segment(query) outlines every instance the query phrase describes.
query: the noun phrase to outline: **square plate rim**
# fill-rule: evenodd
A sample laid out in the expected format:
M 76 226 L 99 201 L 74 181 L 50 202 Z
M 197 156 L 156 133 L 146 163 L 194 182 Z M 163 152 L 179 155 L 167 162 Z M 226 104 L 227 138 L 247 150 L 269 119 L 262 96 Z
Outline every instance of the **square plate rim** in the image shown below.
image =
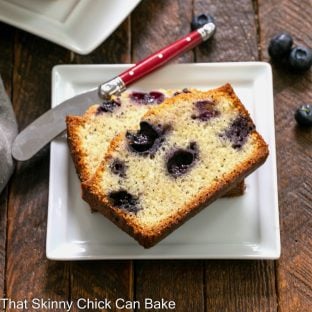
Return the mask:
M 81 55 L 86 55 L 90 53 L 94 50 L 113 33 L 116 29 L 131 13 L 142 0 L 122 0 L 127 2 L 128 9 L 126 14 L 125 14 L 119 19 L 114 22 L 112 27 L 108 31 L 104 31 L 102 36 L 100 36 L 92 43 L 85 47 L 77 41 L 77 38 L 74 38 L 68 34 L 66 27 L 61 28 L 65 37 L 63 40 L 55 33 L 48 33 L 40 28 L 34 27 L 19 19 L 13 18 L 4 14 L 0 12 L 0 21 L 28 32 L 32 34 L 55 43 Z M 26 11 L 34 17 L 46 16 L 40 14 L 36 12 L 29 12 L 26 8 L 20 7 L 21 11 Z M 91 2 L 94 0 L 84 0 L 84 5 L 104 5 L 100 2 Z M 12 6 L 18 6 L 14 3 L 12 4 L 5 2 L 7 1 L 0 0 L 0 9 L 7 5 Z M 101 9 L 99 6 L 99 10 Z
M 262 254 L 257 253 L 246 255 L 229 255 L 219 256 L 210 255 L 207 257 L 201 255 L 197 256 L 191 256 L 187 254 L 175 257 L 158 255 L 159 256 L 138 256 L 107 256 L 99 255 L 87 256 L 73 256 L 59 255 L 57 251 L 49 250 L 48 241 L 48 232 L 47 237 L 46 254 L 49 259 L 58 260 L 87 260 L 110 259 L 279 259 L 281 250 L 280 241 L 279 210 L 278 209 L 277 182 L 276 159 L 276 153 L 275 148 L 271 152 L 273 159 L 273 177 L 274 183 L 273 188 L 275 188 L 274 193 L 275 200 L 274 204 L 275 208 L 273 214 L 275 235 L 274 242 L 266 252 Z M 269 101 L 271 102 L 273 114 L 274 112 L 272 74 L 271 65 L 265 62 L 224 62 L 222 63 L 198 63 L 178 64 L 174 64 L 166 66 L 177 67 L 217 67 L 222 68 L 244 67 L 248 66 L 256 68 L 262 68 L 267 76 L 269 80 L 267 84 L 268 89 Z M 90 65 L 65 65 L 56 65 L 52 71 L 52 96 L 55 92 L 55 76 L 63 72 L 80 69 L 93 70 L 100 70 L 110 68 L 119 69 L 121 70 L 129 67 L 132 64 L 108 64 L 98 65 L 94 64 Z M 272 137 L 275 146 L 275 133 L 273 130 Z M 51 151 L 51 156 L 53 149 L 53 144 L 52 142 Z M 50 160 L 50 170 L 51 168 L 52 156 Z M 274 131 L 274 123 L 272 126 Z M 49 211 L 50 209 L 50 201 L 49 203 Z M 274 120 L 274 113 L 273 115 L 273 122 Z M 54 105 L 56 104 L 54 100 Z

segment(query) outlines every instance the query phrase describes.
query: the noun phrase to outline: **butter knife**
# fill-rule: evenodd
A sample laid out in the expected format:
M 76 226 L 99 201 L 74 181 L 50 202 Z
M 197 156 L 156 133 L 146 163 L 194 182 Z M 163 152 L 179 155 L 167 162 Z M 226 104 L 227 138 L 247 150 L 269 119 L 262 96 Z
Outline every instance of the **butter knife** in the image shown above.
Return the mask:
M 188 34 L 166 47 L 159 50 L 136 64 L 119 75 L 95 88 L 71 98 L 61 103 L 54 108 L 48 111 L 35 120 L 22 131 L 18 135 L 12 145 L 12 155 L 16 160 L 23 161 L 28 160 L 47 144 L 66 129 L 65 117 L 68 115 L 81 115 L 91 104 L 99 103 L 105 99 L 109 99 L 112 95 L 119 94 L 125 90 L 129 85 L 151 72 L 160 67 L 176 56 L 186 51 L 191 49 L 210 38 L 214 34 L 216 27 L 214 23 L 210 22 L 198 29 Z

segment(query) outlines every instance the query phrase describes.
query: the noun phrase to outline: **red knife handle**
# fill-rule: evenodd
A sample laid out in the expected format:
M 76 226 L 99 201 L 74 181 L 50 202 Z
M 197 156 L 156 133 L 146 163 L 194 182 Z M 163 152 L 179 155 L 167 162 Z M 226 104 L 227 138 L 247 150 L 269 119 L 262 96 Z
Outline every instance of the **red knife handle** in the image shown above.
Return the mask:
M 198 31 L 194 31 L 189 34 L 185 36 L 166 47 L 154 53 L 146 58 L 142 60 L 132 67 L 119 75 L 123 82 L 127 86 L 163 65 L 176 56 L 184 52 L 193 48 L 199 44 L 204 40 Z
M 99 95 L 103 98 L 110 98 L 111 95 L 120 93 L 125 90 L 127 86 L 163 65 L 176 56 L 184 52 L 193 48 L 213 35 L 215 31 L 215 26 L 212 22 L 207 24 L 183 37 L 166 47 L 154 53 L 141 61 L 111 80 L 99 86 Z

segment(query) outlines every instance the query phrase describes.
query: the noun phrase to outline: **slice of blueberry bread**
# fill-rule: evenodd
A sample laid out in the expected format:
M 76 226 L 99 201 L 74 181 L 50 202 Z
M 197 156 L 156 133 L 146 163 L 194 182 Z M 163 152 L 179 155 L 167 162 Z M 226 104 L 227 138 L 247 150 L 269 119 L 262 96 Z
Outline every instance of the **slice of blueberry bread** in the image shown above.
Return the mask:
M 177 94 L 191 92 L 187 89 L 181 90 L 159 90 L 146 93 L 137 91 L 125 92 L 109 101 L 105 101 L 100 105 L 94 105 L 89 108 L 83 116 L 67 116 L 66 122 L 67 124 L 67 133 L 68 141 L 72 157 L 79 177 L 82 182 L 91 178 L 106 152 L 112 138 L 120 132 L 129 128 L 138 123 L 140 119 L 150 108 L 163 102 L 166 98 L 178 95 Z M 243 194 L 244 190 L 244 180 L 227 194 L 227 196 L 237 196 Z
M 146 248 L 151 247 L 203 208 L 225 193 L 264 162 L 268 155 L 268 146 L 257 131 L 248 113 L 234 92 L 231 86 L 228 84 L 217 89 L 205 92 L 195 91 L 180 94 L 167 99 L 160 105 L 150 109 L 142 118 L 137 126 L 119 134 L 112 141 L 104 159 L 90 180 L 82 184 L 84 200 L 88 202 L 92 208 L 102 213 Z

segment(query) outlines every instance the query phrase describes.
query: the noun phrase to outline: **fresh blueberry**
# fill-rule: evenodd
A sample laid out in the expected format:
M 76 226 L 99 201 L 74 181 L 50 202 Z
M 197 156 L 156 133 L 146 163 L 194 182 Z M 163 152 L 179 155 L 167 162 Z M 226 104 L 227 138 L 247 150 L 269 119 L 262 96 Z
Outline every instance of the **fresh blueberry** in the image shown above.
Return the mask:
M 194 30 L 198 29 L 199 28 L 208 23 L 215 23 L 215 19 L 210 15 L 206 14 L 202 14 L 194 17 L 191 22 L 191 29 Z
M 126 132 L 126 136 L 130 149 L 135 152 L 145 154 L 149 153 L 153 153 L 159 147 L 163 140 L 162 136 L 163 136 L 165 130 L 160 127 L 155 127 L 147 122 L 144 121 L 140 123 L 140 130 L 135 133 Z
M 188 149 L 178 149 L 173 152 L 169 157 L 168 161 L 167 162 L 167 170 L 169 174 L 176 178 L 186 173 L 189 168 L 193 165 L 195 160 L 196 160 L 198 154 L 198 150 L 196 142 L 191 142 Z
M 116 191 L 112 192 L 109 194 L 109 198 L 112 204 L 112 205 L 125 210 L 129 212 L 137 213 L 140 209 L 138 203 L 138 198 L 135 197 L 131 194 L 124 190 L 119 190 L 121 191 Z
M 299 71 L 301 72 L 309 70 L 312 64 L 312 50 L 309 48 L 301 46 L 299 46 L 292 49 L 290 54 L 289 57 L 289 64 L 292 70 Z
M 126 167 L 124 162 L 122 160 L 118 159 L 114 159 L 110 166 L 111 171 L 115 174 L 120 176 L 121 177 L 125 177 L 125 171 Z
M 116 100 L 104 100 L 100 106 L 98 108 L 96 114 L 107 113 L 105 112 L 110 112 L 110 113 L 114 111 L 116 107 L 118 107 L 122 104 Z
M 148 93 L 140 92 L 132 92 L 130 96 L 131 100 L 136 103 L 145 105 L 150 104 L 159 104 L 163 102 L 165 98 L 165 95 L 162 93 L 157 91 L 153 91 Z
M 295 118 L 299 125 L 304 126 L 312 126 L 312 105 L 308 104 L 304 104 L 296 110 L 295 114 Z
M 271 39 L 268 49 L 268 52 L 272 59 L 279 61 L 281 60 L 280 58 L 284 57 L 290 53 L 293 42 L 292 36 L 287 33 L 281 33 L 276 35 Z

